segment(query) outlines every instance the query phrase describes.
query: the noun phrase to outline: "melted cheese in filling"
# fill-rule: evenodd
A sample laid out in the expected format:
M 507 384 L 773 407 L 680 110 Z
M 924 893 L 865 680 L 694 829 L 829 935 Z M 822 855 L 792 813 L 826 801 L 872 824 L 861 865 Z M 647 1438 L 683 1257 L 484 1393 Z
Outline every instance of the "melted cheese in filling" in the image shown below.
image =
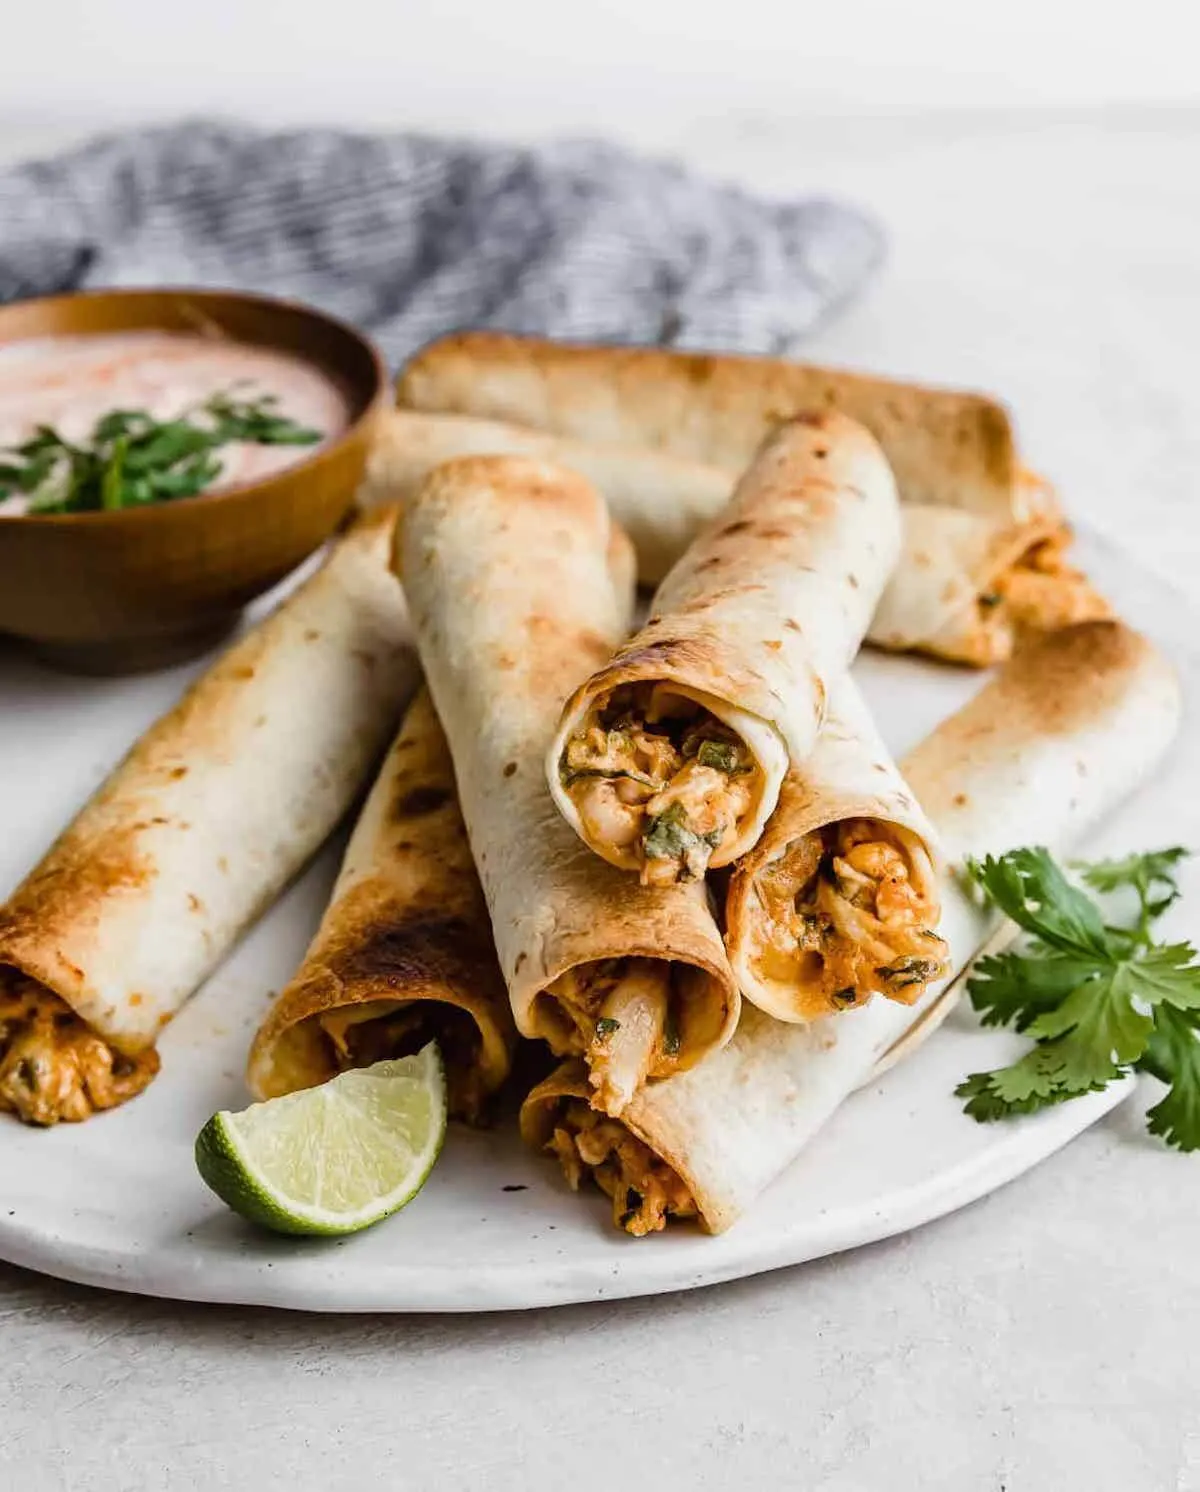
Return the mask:
M 679 1040 L 674 1016 L 671 965 L 666 961 L 636 957 L 601 960 L 570 969 L 553 981 L 534 1005 L 534 1034 L 546 1039 L 557 1055 L 584 1055 L 598 1105 L 609 1113 L 618 1113 L 647 1079 L 666 1077 L 678 1069 Z
M 877 992 L 904 1004 L 913 1004 L 944 967 L 948 949 L 935 930 L 940 913 L 932 865 L 918 837 L 897 826 L 867 819 L 851 819 L 801 837 L 756 876 L 749 906 L 752 965 L 763 984 L 784 984 L 792 991 L 796 1011 L 807 1019 L 860 1004 Z
M 642 884 L 660 885 L 703 877 L 714 849 L 737 831 L 761 791 L 761 771 L 741 739 L 697 703 L 657 686 L 635 686 L 620 691 L 567 742 L 559 767 L 563 784 L 578 812 L 585 835 L 593 844 L 605 844 L 636 859 Z

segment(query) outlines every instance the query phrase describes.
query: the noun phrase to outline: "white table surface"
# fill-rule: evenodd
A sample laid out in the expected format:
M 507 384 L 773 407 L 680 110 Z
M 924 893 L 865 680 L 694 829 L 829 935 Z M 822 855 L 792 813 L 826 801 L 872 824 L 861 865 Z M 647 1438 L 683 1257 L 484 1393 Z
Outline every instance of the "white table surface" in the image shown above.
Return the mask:
M 818 1492 L 1075 1492 L 1189 1492 L 1200 1487 L 1200 1166 L 1145 1139 L 1135 1101 L 1030 1175 L 968 1210 L 907 1237 L 757 1280 L 657 1300 L 488 1318 L 307 1318 L 260 1311 L 183 1307 L 69 1287 L 0 1266 L 0 1488 L 28 1491 L 291 1487 L 298 1492 L 374 1488 L 605 1490 L 646 1481 L 660 1487 L 801 1487 Z M 993 389 L 1013 403 L 1029 455 L 1060 483 L 1073 506 L 1171 582 L 1191 588 L 1200 550 L 1200 113 L 1135 111 L 1116 116 L 1036 116 L 896 121 L 712 119 L 655 141 L 720 171 L 778 190 L 824 185 L 873 203 L 892 233 L 892 259 L 874 291 L 810 345 L 813 356 Z M 9 157 L 52 136 L 8 131 L 0 155 Z

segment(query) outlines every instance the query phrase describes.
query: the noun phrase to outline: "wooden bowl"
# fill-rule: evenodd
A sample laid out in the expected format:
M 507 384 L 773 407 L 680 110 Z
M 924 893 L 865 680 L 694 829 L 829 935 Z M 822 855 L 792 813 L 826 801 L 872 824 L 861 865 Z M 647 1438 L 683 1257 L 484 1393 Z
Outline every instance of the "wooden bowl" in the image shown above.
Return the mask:
M 124 673 L 177 661 L 208 648 L 235 624 L 242 606 L 286 575 L 333 532 L 349 509 L 364 467 L 375 420 L 391 399 L 386 369 L 374 345 L 349 326 L 304 305 L 235 292 L 165 289 L 88 292 L 16 303 L 0 309 L 0 345 L 58 334 L 75 336 L 136 331 L 194 332 L 218 328 L 234 340 L 298 356 L 336 384 L 349 404 L 349 425 L 343 434 L 310 456 L 274 475 L 204 495 L 122 511 L 61 515 L 0 517 L 0 631 L 23 639 L 50 662 L 84 673 Z

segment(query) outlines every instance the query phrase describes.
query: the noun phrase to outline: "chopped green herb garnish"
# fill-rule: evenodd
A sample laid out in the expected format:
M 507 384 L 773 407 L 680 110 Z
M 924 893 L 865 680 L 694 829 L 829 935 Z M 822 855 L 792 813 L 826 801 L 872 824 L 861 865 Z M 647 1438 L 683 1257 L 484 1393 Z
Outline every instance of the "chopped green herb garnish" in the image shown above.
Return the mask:
M 731 743 L 719 740 L 707 739 L 700 743 L 696 756 L 699 765 L 715 769 L 728 774 L 733 772 L 738 765 L 736 749 Z
M 616 1019 L 608 1017 L 599 1017 L 595 1024 L 595 1033 L 597 1037 L 604 1038 L 614 1033 L 620 1029 L 620 1022 Z
M 651 819 L 643 843 L 644 854 L 650 859 L 683 859 L 701 846 L 716 847 L 722 836 L 720 829 L 701 835 L 689 826 L 685 811 L 680 803 L 676 802 L 669 805 L 663 813 Z
M 969 1076 L 956 1091 L 971 1116 L 983 1122 L 1034 1111 L 1101 1088 L 1132 1070 L 1147 1071 L 1170 1085 L 1168 1094 L 1148 1115 L 1150 1130 L 1181 1150 L 1200 1149 L 1200 961 L 1189 943 L 1162 944 L 1154 941 L 1153 923 L 1179 896 L 1173 871 L 1187 852 L 1176 848 L 1083 866 L 1080 873 L 1087 884 L 1104 895 L 1132 888 L 1138 903 L 1133 925 L 1111 925 L 1095 899 L 1070 881 L 1044 849 L 1024 849 L 971 864 L 970 873 L 985 895 L 1027 935 L 1024 949 L 981 959 L 967 989 L 985 1025 L 1010 1025 L 1034 1038 L 1035 1045 L 1010 1067 Z
M 89 437 L 79 445 L 68 441 L 50 426 L 39 426 L 34 435 L 16 448 L 0 453 L 0 500 L 18 495 L 28 496 L 30 513 L 61 514 L 119 510 L 197 495 L 221 475 L 222 464 L 216 452 L 235 441 L 264 445 L 310 445 L 322 439 L 321 432 L 301 426 L 277 413 L 274 396 L 238 401 L 227 393 L 215 395 L 191 414 L 161 422 L 143 410 L 112 410 L 96 421 Z

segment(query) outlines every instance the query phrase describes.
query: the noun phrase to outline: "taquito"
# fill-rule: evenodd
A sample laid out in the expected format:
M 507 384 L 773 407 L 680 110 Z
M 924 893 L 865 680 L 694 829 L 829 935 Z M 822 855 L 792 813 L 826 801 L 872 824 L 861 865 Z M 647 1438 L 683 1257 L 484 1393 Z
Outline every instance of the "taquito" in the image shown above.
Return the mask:
M 632 550 L 594 489 L 574 473 L 527 459 L 489 456 L 439 466 L 410 502 L 397 539 L 397 556 L 427 679 L 450 746 L 465 821 L 485 894 L 517 1028 L 525 1036 L 546 1039 L 556 1053 L 584 1056 L 596 1104 L 618 1113 L 642 1082 L 687 1069 L 727 1038 L 737 1020 L 738 995 L 702 882 L 656 889 L 640 887 L 589 852 L 559 816 L 545 786 L 543 761 L 565 694 L 604 660 L 629 628 L 633 596 Z
M 890 470 L 876 442 L 862 427 L 836 413 L 800 417 L 772 435 L 739 483 L 728 507 L 685 553 L 656 593 L 646 625 L 568 699 L 546 759 L 549 788 L 565 818 L 600 857 L 652 885 L 699 878 L 709 869 L 729 864 L 753 846 L 774 808 L 790 760 L 803 761 L 815 745 L 830 684 L 849 668 L 900 549 L 899 511 Z
M 497 963 L 487 911 L 458 805 L 450 752 L 427 690 L 422 690 L 410 707 L 351 836 L 329 906 L 296 975 L 277 998 L 252 1043 L 247 1080 L 256 1097 L 265 1099 L 319 1084 L 344 1070 L 419 1051 L 431 1039 L 437 1039 L 445 1063 L 451 1116 L 477 1123 L 509 1072 L 516 1037 L 504 982 Z
M 397 383 L 397 403 L 414 410 L 472 415 L 522 424 L 559 435 L 620 446 L 647 447 L 741 475 L 768 433 L 800 412 L 835 410 L 866 426 L 883 448 L 904 501 L 964 508 L 1004 520 L 1020 518 L 1016 451 L 1011 423 L 1003 405 L 986 397 L 769 358 L 693 353 L 646 347 L 575 345 L 490 331 L 465 331 L 432 342 L 409 361 Z
M 742 993 L 763 1011 L 783 1021 L 804 1022 L 853 1008 L 876 994 L 911 1005 L 920 999 L 927 985 L 943 972 L 948 949 L 936 930 L 940 914 L 940 889 L 933 827 L 891 758 L 855 685 L 847 675 L 834 683 L 823 728 L 812 755 L 789 771 L 776 809 L 757 844 L 734 865 L 725 900 L 725 944 Z
M 1049 630 L 1109 614 L 1107 606 L 1068 557 L 1072 534 L 1047 482 L 1023 468 L 1018 477 L 1020 520 L 991 517 L 972 510 L 907 502 L 902 507 L 903 538 L 900 557 L 872 619 L 865 641 L 890 650 L 916 651 L 975 666 L 990 666 L 1009 657 L 1019 633 Z M 721 468 L 652 449 L 584 441 L 495 420 L 398 409 L 382 420 L 358 499 L 363 508 L 408 499 L 436 464 L 464 455 L 523 454 L 576 469 L 597 487 L 636 547 L 639 584 L 656 587 L 697 535 L 728 503 L 735 479 Z
M 85 1119 L 140 1092 L 159 1069 L 155 1043 L 159 1031 L 322 842 L 359 792 L 419 677 L 403 599 L 387 563 L 395 512 L 381 511 L 358 525 L 335 546 L 323 567 L 223 655 L 143 736 L 0 910 L 0 1107 L 36 1124 Z
M 558 1154 L 573 1185 L 589 1175 L 611 1196 L 615 1222 L 636 1235 L 659 1229 L 670 1215 L 695 1216 L 712 1233 L 728 1228 L 793 1160 L 843 1099 L 865 1079 L 879 1059 L 940 995 L 937 984 L 917 1007 L 877 999 L 853 1012 L 802 1025 L 783 1024 L 746 1004 L 735 1038 L 701 1067 L 639 1094 L 617 1123 L 588 1107 L 578 1071 L 563 1069 L 531 1093 L 521 1113 L 525 1139 Z M 1177 679 L 1150 643 L 1117 622 L 1099 621 L 1068 628 L 1022 650 L 986 688 L 904 760 L 905 776 L 937 827 L 952 863 L 1033 843 L 1062 850 L 1134 788 L 1161 759 L 1177 729 L 1180 706 Z M 995 923 L 955 880 L 946 880 L 941 930 L 950 948 L 950 975 L 962 971 Z

